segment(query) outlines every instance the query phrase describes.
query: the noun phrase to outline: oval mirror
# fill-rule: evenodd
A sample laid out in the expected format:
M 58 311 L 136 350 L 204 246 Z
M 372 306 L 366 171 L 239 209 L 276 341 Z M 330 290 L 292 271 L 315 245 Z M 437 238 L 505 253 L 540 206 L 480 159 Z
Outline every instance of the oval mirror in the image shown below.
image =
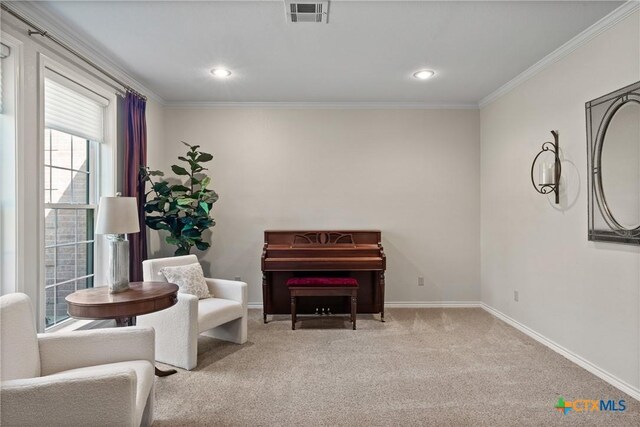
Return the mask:
M 640 104 L 636 101 L 627 101 L 615 112 L 607 128 L 602 145 L 600 164 L 602 185 L 602 191 L 610 214 L 622 228 L 630 230 L 640 227 Z

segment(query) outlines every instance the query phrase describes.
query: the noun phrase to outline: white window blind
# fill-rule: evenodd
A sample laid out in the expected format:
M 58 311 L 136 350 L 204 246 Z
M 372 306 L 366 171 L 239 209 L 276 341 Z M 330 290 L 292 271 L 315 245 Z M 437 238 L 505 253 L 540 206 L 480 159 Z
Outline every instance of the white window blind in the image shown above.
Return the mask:
M 104 120 L 105 108 L 108 104 L 108 100 L 99 96 L 78 84 L 52 72 L 47 72 L 45 80 L 45 127 L 81 137 L 93 141 L 102 142 L 104 138 Z

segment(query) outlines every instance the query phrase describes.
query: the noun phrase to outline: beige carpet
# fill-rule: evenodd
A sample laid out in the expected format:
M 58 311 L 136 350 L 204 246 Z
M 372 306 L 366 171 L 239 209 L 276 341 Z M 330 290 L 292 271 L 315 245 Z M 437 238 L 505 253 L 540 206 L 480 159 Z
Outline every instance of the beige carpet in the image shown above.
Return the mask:
M 352 331 L 342 319 L 303 320 L 296 331 L 291 331 L 289 319 L 282 316 L 263 326 L 260 311 L 250 310 L 249 343 L 240 346 L 206 338 L 200 338 L 198 367 L 190 372 L 179 370 L 177 375 L 156 379 L 156 426 L 342 426 L 475 425 L 498 426 L 534 425 L 601 425 L 640 426 L 640 403 L 557 354 L 480 309 L 390 309 L 386 323 L 381 323 L 370 316 L 358 316 L 358 331 Z M 567 399 L 625 399 L 628 406 L 626 412 L 570 413 L 564 416 L 553 408 L 560 395 Z

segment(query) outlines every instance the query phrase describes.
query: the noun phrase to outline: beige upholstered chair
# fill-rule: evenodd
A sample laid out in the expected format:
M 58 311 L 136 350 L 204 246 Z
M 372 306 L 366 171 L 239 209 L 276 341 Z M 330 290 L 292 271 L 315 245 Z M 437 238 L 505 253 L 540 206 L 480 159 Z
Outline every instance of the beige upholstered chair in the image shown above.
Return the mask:
M 0 408 L 0 425 L 8 426 L 149 426 L 153 421 L 154 381 L 154 331 L 150 328 L 135 327 L 115 328 L 58 333 L 37 334 L 32 306 L 27 295 L 15 293 L 0 297 Z
M 195 295 L 179 293 L 177 304 L 171 308 L 137 318 L 137 325 L 152 326 L 156 332 L 156 360 L 163 363 L 190 370 L 197 366 L 197 341 L 200 334 L 243 345 L 247 340 L 247 284 L 243 282 L 207 278 L 206 283 L 214 297 L 199 300 Z M 199 263 L 195 255 L 173 257 L 143 261 L 143 276 L 145 281 L 167 281 L 160 271 L 162 267 L 178 266 Z

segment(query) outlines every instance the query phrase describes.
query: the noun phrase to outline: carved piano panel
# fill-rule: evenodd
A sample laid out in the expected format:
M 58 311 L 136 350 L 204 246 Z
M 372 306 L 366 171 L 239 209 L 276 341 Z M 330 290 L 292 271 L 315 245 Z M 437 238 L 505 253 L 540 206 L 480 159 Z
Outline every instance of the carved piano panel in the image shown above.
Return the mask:
M 352 277 L 359 281 L 357 313 L 380 313 L 384 319 L 384 273 L 386 266 L 384 251 L 381 242 L 381 231 L 375 231 L 351 230 L 353 231 L 265 231 L 265 240 L 262 257 L 264 319 L 269 314 L 290 314 L 290 301 L 286 281 L 292 277 L 316 277 L 321 276 Z M 314 313 L 317 307 L 330 308 L 332 313 L 350 313 L 349 303 L 346 299 L 332 298 L 301 298 L 298 304 L 299 313 Z

